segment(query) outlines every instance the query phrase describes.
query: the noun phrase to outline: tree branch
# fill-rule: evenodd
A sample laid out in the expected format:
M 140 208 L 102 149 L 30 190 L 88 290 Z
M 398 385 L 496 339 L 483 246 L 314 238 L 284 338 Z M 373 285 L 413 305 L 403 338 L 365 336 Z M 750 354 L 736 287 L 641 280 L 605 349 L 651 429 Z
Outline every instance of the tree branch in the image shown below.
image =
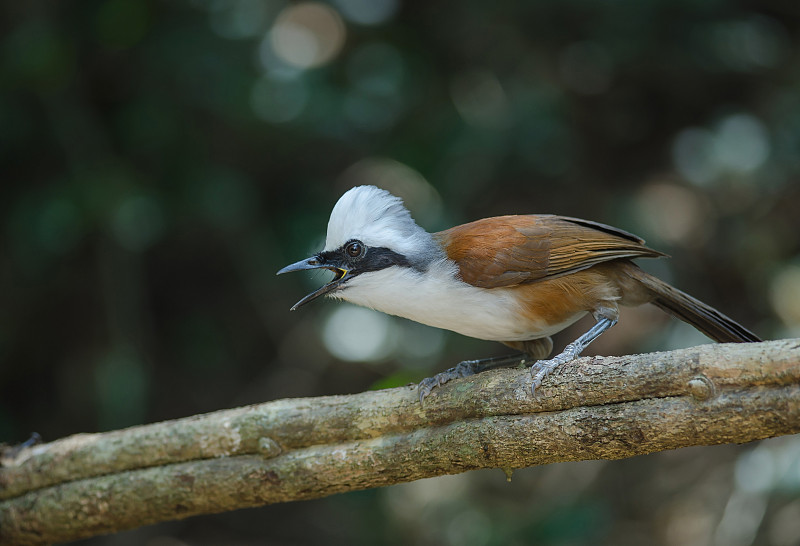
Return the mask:
M 71 540 L 189 516 L 316 497 L 482 468 L 510 469 L 562 461 L 620 458 L 688 446 L 746 442 L 800 431 L 800 340 L 782 340 L 753 344 L 710 345 L 669 352 L 621 357 L 585 357 L 544 382 L 538 401 L 529 396 L 530 378 L 527 369 L 498 370 L 457 381 L 436 390 L 420 408 L 415 388 L 407 387 L 342 396 L 284 400 L 99 434 L 81 434 L 22 450 L 0 467 L 0 544 L 41 544 Z

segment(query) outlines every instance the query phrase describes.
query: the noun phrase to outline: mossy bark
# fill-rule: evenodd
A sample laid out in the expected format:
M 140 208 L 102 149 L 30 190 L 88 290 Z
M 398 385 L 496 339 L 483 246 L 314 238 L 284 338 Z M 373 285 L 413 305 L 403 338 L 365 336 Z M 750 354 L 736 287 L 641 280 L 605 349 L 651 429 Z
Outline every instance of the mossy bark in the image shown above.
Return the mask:
M 628 356 L 582 358 L 546 380 L 536 401 L 530 395 L 530 377 L 527 369 L 497 370 L 454 382 L 434 391 L 421 407 L 413 386 L 344 396 L 283 400 L 99 434 L 81 434 L 26 449 L 4 458 L 0 473 L 0 544 L 41 544 L 66 541 L 194 515 L 322 496 L 481 468 L 516 468 L 562 461 L 620 458 L 687 446 L 738 443 L 800 432 L 800 340 L 785 340 L 751 344 L 710 345 L 670 352 Z

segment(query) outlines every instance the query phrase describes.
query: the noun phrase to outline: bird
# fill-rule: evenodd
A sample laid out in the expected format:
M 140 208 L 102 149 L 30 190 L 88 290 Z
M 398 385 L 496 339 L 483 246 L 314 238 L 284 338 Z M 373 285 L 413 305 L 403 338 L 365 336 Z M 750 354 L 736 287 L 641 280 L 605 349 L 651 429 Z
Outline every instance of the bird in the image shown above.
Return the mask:
M 484 218 L 431 234 L 417 224 L 400 198 L 377 186 L 363 185 L 347 190 L 334 205 L 328 223 L 324 248 L 312 256 L 282 268 L 277 274 L 308 270 L 327 269 L 334 273 L 332 279 L 291 306 L 293 311 L 323 295 L 475 338 L 500 342 L 519 352 L 513 356 L 464 361 L 418 383 L 420 405 L 436 386 L 495 367 L 531 363 L 531 392 L 535 398 L 544 379 L 558 367 L 577 358 L 591 342 L 618 322 L 620 306 L 637 306 L 650 302 L 718 342 L 761 342 L 755 334 L 715 309 L 639 268 L 632 259 L 667 257 L 662 252 L 646 247 L 644 239 L 620 229 L 594 221 L 549 214 L 513 215 Z M 596 323 L 551 359 L 552 335 L 569 326 L 590 313 Z

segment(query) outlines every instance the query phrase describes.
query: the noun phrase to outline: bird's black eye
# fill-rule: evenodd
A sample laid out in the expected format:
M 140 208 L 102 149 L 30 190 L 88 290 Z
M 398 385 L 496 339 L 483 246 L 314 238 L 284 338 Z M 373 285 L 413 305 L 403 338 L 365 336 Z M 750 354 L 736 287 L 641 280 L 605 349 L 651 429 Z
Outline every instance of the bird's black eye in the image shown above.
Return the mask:
M 365 251 L 365 247 L 361 242 L 357 241 L 352 241 L 345 246 L 345 251 L 349 257 L 355 258 L 359 257 L 363 255 Z

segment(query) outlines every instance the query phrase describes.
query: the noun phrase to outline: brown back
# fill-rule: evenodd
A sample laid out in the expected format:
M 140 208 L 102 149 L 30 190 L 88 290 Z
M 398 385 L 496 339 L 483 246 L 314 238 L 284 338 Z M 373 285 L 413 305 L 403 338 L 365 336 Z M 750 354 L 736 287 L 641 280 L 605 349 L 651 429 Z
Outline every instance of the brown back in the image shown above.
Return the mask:
M 458 266 L 463 281 L 481 288 L 506 287 L 561 276 L 588 268 L 594 265 L 616 259 L 642 257 L 661 257 L 665 254 L 646 247 L 642 239 L 627 232 L 603 224 L 574 218 L 551 215 L 519 215 L 488 218 L 465 224 L 434 234 L 449 256 Z

